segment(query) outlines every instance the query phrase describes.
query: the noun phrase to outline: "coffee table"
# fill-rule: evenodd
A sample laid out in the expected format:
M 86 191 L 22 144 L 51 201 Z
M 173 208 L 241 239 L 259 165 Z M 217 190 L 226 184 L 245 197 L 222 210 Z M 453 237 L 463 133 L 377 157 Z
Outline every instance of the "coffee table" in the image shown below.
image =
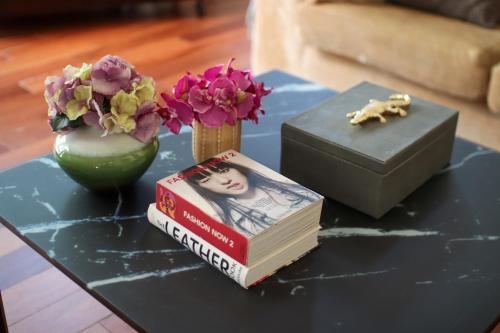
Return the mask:
M 456 140 L 451 164 L 440 172 L 381 219 L 376 220 L 336 202 L 327 201 L 322 217 L 321 247 L 252 289 L 245 290 L 149 224 L 145 213 L 149 203 L 155 201 L 155 180 L 193 164 L 190 132 L 174 136 L 162 131 L 160 153 L 150 169 L 134 186 L 114 192 L 95 193 L 82 188 L 67 177 L 49 155 L 0 173 L 0 214 L 2 223 L 88 292 L 139 331 L 156 332 L 174 331 L 293 332 L 423 332 L 480 332 L 493 328 L 500 313 L 500 154 L 460 139 Z M 280 148 L 280 126 L 283 121 L 335 94 L 333 91 L 278 71 L 273 71 L 258 77 L 274 88 L 274 93 L 265 99 L 266 115 L 258 126 L 244 124 L 242 152 L 274 169 L 279 170 Z M 0 282 L 8 280 L 8 271 L 1 268 Z

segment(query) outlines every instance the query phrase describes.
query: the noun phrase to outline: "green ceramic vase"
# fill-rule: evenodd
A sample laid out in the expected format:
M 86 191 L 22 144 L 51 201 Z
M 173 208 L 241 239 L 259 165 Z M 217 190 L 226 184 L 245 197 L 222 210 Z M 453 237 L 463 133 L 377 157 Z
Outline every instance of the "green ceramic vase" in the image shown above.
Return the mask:
M 106 190 L 118 188 L 134 182 L 142 176 L 154 160 L 159 148 L 159 143 L 156 137 L 148 143 L 143 143 L 124 133 L 101 137 L 101 132 L 92 127 L 83 127 L 67 134 L 59 134 L 55 140 L 53 152 L 55 159 L 68 176 L 84 187 L 94 190 Z

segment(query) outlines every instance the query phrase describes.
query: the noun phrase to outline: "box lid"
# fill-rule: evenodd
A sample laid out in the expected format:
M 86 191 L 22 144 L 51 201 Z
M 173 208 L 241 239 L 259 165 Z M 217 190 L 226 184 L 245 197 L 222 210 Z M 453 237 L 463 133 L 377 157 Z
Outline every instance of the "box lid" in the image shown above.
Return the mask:
M 455 130 L 458 112 L 454 110 L 411 96 L 412 101 L 406 116 L 383 114 L 388 122 L 382 123 L 375 119 L 371 119 L 360 125 L 352 125 L 346 115 L 350 112 L 362 109 L 372 99 L 386 101 L 393 93 L 404 93 L 385 88 L 368 82 L 364 82 L 323 102 L 319 105 L 292 118 L 285 122 L 282 127 L 282 136 L 290 138 L 366 168 L 378 173 L 385 174 L 401 164 L 421 149 L 431 143 L 442 133 L 450 129 Z

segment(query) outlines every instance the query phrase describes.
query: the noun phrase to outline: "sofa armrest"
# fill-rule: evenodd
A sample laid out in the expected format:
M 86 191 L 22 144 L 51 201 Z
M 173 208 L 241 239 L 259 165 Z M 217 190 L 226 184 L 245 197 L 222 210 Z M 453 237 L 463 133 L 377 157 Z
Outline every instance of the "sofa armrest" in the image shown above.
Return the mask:
M 499 63 L 492 67 L 488 91 L 487 100 L 488 106 L 491 112 L 496 113 L 500 113 L 500 63 Z

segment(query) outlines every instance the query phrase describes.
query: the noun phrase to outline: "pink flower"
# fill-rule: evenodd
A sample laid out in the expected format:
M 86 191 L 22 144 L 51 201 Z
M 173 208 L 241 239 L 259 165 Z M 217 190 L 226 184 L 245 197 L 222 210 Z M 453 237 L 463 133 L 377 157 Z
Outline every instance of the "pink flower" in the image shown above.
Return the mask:
M 86 125 L 95 127 L 96 128 L 102 130 L 104 129 L 103 124 L 103 113 L 100 105 L 102 105 L 104 97 L 101 95 L 95 94 L 90 102 L 90 111 L 83 115 L 83 120 Z
M 210 128 L 215 128 L 219 127 L 230 118 L 228 121 L 234 125 L 235 119 L 234 115 L 230 115 L 222 108 L 217 106 L 213 106 L 208 112 L 204 113 L 200 113 L 198 116 L 199 121 L 206 126 Z
M 213 99 L 215 104 L 220 106 L 223 108 L 232 108 L 236 100 L 236 94 L 237 88 L 235 83 L 226 77 L 220 77 L 212 81 L 208 86 L 208 93 Z
M 241 91 L 239 91 L 237 95 L 238 101 L 237 106 L 238 114 L 238 118 L 243 119 L 247 117 L 250 111 L 254 108 L 255 102 L 255 98 L 253 94 Z
M 194 86 L 199 82 L 199 79 L 193 76 L 189 73 L 187 73 L 181 78 L 173 88 L 173 92 L 176 99 L 180 99 L 187 100 L 190 89 Z
M 120 89 L 127 90 L 130 86 L 130 81 L 132 78 L 133 70 L 132 66 L 122 59 L 116 56 L 107 55 L 99 60 L 92 68 L 91 75 L 92 86 L 94 91 L 107 96 L 111 96 L 117 93 Z
M 203 89 L 198 86 L 194 86 L 189 92 L 188 103 L 193 107 L 194 111 L 200 114 L 204 113 L 211 109 L 213 105 L 213 101 L 212 96 L 209 95 L 207 90 Z
M 58 114 L 62 112 L 61 108 L 59 107 L 55 98 L 57 93 L 62 89 L 65 80 L 64 77 L 55 76 L 51 76 L 46 78 L 45 83 L 44 81 L 45 87 L 44 96 L 46 101 L 48 105 L 49 120 L 53 118 Z
M 263 97 L 271 93 L 272 89 L 266 89 L 265 90 L 263 82 L 258 82 L 260 83 L 255 83 L 250 87 L 254 92 L 254 105 L 252 109 L 249 113 L 246 119 L 251 120 L 255 123 L 258 124 L 258 117 L 259 111 L 263 116 L 265 113 L 265 111 L 261 109 L 261 103 L 262 97 Z
M 193 110 L 191 106 L 187 103 L 182 100 L 175 99 L 162 92 L 161 97 L 165 100 L 166 106 L 158 110 L 158 112 L 163 119 L 163 125 L 170 129 L 174 134 L 179 134 L 182 124 L 187 125 L 191 125 L 194 118 Z
M 83 120 L 86 125 L 92 126 L 99 129 L 102 129 L 101 122 L 101 118 L 97 112 L 93 112 L 92 111 L 85 113 L 83 116 Z
M 172 90 L 174 97 L 169 97 L 165 94 L 162 95 L 167 105 L 160 114 L 164 120 L 164 125 L 175 133 L 179 133 L 182 124 L 189 124 L 180 120 L 182 116 L 190 115 L 189 119 L 197 121 L 208 127 L 219 127 L 226 123 L 234 126 L 238 120 L 251 120 L 257 123 L 259 113 L 265 114 L 261 107 L 261 99 L 272 91 L 265 89 L 263 83 L 256 83 L 250 71 L 242 71 L 232 67 L 235 58 L 231 58 L 224 73 L 224 65 L 217 65 L 206 70 L 202 75 L 194 76 L 188 73 L 179 80 Z
M 246 74 L 243 72 L 238 70 L 234 70 L 229 76 L 230 79 L 237 85 L 238 89 L 242 90 L 243 91 L 247 90 L 252 84 L 252 81 L 248 78 L 248 74 Z
M 58 106 L 62 109 L 66 108 L 66 104 L 70 101 L 74 99 L 74 91 L 76 87 L 82 84 L 81 80 L 77 78 L 65 81 L 61 88 L 61 91 L 58 102 Z
M 207 81 L 214 81 L 218 76 L 224 67 L 224 65 L 222 64 L 220 64 L 206 70 L 205 71 L 203 75 L 203 78 Z
M 143 104 L 139 109 L 135 116 L 136 128 L 132 131 L 131 135 L 140 141 L 144 143 L 148 142 L 159 133 L 160 116 L 155 110 L 155 104 L 147 102 Z
M 227 75 L 230 79 L 234 81 L 237 86 L 239 90 L 245 91 L 252 85 L 253 81 L 253 77 L 250 71 L 242 71 L 232 68 L 232 64 L 235 60 L 235 58 L 231 58 L 227 66 Z
M 193 109 L 196 113 L 197 119 L 207 127 L 219 127 L 225 122 L 231 125 L 235 125 L 238 115 L 238 109 L 236 105 L 238 99 L 237 90 L 235 83 L 226 77 L 220 76 L 208 84 L 208 88 L 202 88 L 195 86 L 190 90 L 188 102 L 193 106 Z M 213 76 L 217 70 L 211 69 L 213 71 L 207 77 Z
M 64 83 L 65 79 L 64 77 L 56 76 L 50 76 L 48 77 L 47 77 L 44 83 L 45 85 L 45 96 L 49 98 L 54 96 L 58 89 L 61 89 Z

